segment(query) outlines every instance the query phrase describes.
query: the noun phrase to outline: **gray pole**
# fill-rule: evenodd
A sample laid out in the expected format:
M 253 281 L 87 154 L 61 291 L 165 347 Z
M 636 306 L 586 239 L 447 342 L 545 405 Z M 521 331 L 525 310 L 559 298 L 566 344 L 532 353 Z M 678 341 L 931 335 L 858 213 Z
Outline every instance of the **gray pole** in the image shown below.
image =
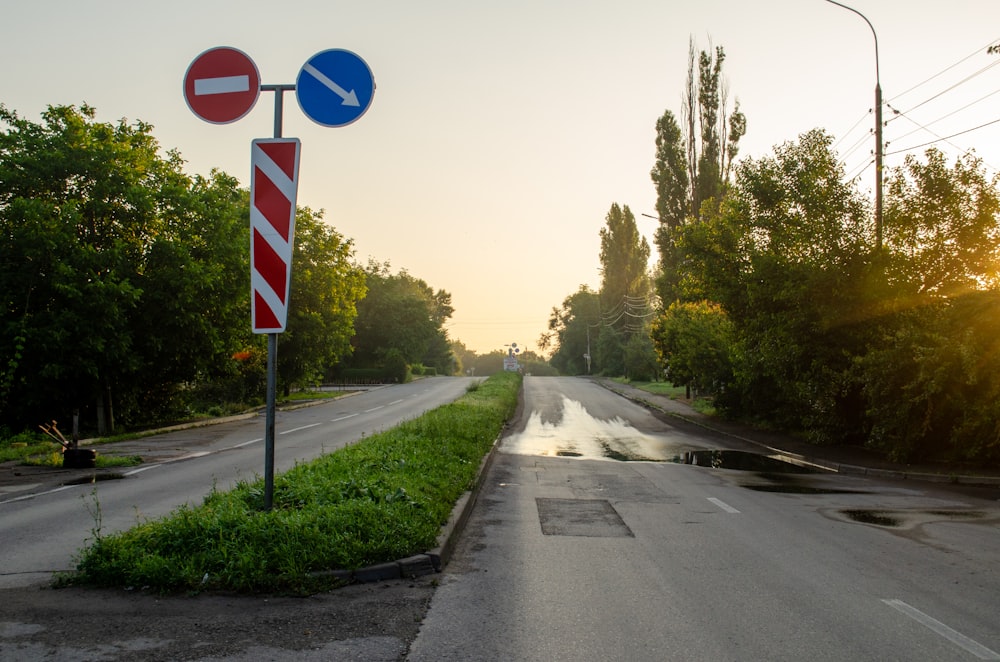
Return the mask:
M 882 127 L 882 93 L 880 83 L 878 45 L 876 32 L 870 21 L 860 12 L 848 6 L 834 0 L 826 0 L 826 1 L 852 12 L 861 17 L 869 27 L 873 35 L 875 48 L 875 64 L 876 76 L 875 99 L 875 137 L 876 141 L 875 152 L 875 170 L 876 180 L 875 201 L 876 249 L 880 252 L 882 244 L 882 215 L 883 208 L 882 189 L 883 150 Z
M 875 158 L 876 176 L 876 219 L 876 248 L 879 253 L 882 247 L 883 233 L 883 205 L 882 188 L 883 166 L 883 144 L 882 99 L 882 93 L 878 77 L 875 92 L 875 118 L 876 126 L 875 130 L 876 146 Z
M 273 503 L 274 479 L 275 430 L 276 388 L 277 333 L 268 333 L 268 344 L 266 396 L 265 445 L 265 467 L 264 510 L 271 511 Z M 275 92 L 274 133 L 274 138 L 282 138 L 283 100 L 283 92 L 296 89 L 294 85 L 261 85 L 262 90 Z
M 276 404 L 276 371 L 277 333 L 268 333 L 268 342 L 266 400 L 265 447 L 265 475 L 264 508 L 267 512 L 272 509 L 274 485 L 275 416 Z

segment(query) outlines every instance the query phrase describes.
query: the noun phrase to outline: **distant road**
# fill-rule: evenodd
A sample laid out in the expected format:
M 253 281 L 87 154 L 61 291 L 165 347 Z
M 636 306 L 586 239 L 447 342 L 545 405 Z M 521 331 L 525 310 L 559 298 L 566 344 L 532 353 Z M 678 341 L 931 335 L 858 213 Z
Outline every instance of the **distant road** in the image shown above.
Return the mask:
M 144 519 L 162 516 L 183 504 L 199 504 L 213 489 L 226 490 L 240 480 L 252 480 L 263 473 L 264 451 L 264 421 L 262 417 L 185 430 L 120 444 L 123 449 L 143 455 L 147 463 L 122 472 L 126 478 L 76 486 L 42 482 L 0 494 L 0 589 L 48 581 L 53 572 L 71 569 L 73 554 L 92 538 L 97 527 L 104 534 L 125 529 Z M 461 396 L 473 379 L 464 377 L 427 378 L 408 384 L 378 388 L 313 406 L 276 414 L 275 465 L 277 473 L 372 434 L 387 429 Z
M 407 658 L 411 662 L 519 660 L 545 662 L 596 660 L 661 661 L 774 660 L 999 660 L 1000 652 L 1000 504 L 913 482 L 892 482 L 831 474 L 797 475 L 677 464 L 669 461 L 616 461 L 610 457 L 666 459 L 692 448 L 733 448 L 729 441 L 693 426 L 656 419 L 646 410 L 584 379 L 527 377 L 523 417 L 512 425 L 488 474 L 472 516 Z

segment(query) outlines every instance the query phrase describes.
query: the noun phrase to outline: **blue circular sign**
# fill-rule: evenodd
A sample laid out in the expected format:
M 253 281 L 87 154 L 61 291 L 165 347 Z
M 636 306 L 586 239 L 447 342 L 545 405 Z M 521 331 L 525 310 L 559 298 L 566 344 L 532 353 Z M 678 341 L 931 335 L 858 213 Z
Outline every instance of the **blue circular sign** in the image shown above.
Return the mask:
M 367 110 L 372 101 L 375 88 L 374 78 L 369 67 L 358 55 L 344 49 L 331 49 L 319 53 L 310 58 L 303 66 L 296 81 L 296 94 L 301 110 L 313 121 L 323 126 L 336 127 L 348 125 L 360 118 Z

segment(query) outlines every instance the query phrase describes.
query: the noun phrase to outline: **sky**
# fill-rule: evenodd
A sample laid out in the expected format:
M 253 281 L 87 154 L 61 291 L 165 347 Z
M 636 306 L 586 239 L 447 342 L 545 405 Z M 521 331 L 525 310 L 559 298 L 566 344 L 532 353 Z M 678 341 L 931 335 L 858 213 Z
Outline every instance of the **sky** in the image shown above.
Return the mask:
M 224 46 L 240 49 L 256 63 L 263 84 L 293 84 L 306 61 L 328 48 L 353 51 L 369 65 L 377 86 L 370 108 L 354 124 L 335 128 L 318 125 L 303 114 L 291 92 L 284 96 L 282 135 L 301 139 L 298 205 L 324 210 L 326 221 L 353 243 L 356 261 L 387 263 L 450 293 L 455 312 L 447 327 L 450 337 L 483 354 L 509 345 L 536 351 L 553 309 L 584 285 L 600 285 L 599 235 L 612 204 L 628 205 L 653 250 L 655 192 L 649 174 L 653 164 L 656 119 L 669 109 L 679 116 L 690 40 L 700 49 L 725 48 L 724 73 L 731 101 L 738 100 L 749 124 L 739 157 L 766 158 L 775 148 L 818 126 L 832 134 L 846 171 L 869 194 L 874 187 L 872 106 L 877 72 L 888 107 L 884 111 L 887 168 L 899 166 L 908 152 L 921 154 L 931 140 L 951 159 L 973 148 L 992 176 L 1000 169 L 1000 65 L 1000 55 L 988 55 L 985 48 L 1000 39 L 1000 2 L 992 0 L 850 0 L 846 3 L 870 20 L 878 39 L 877 68 L 873 32 L 859 15 L 824 0 L 508 0 L 498 4 L 464 0 L 281 0 L 136 2 L 132 0 L 0 0 L 0 104 L 35 122 L 48 105 L 91 104 L 102 122 L 149 122 L 162 148 L 178 150 L 190 175 L 221 169 L 249 185 L 251 140 L 274 135 L 274 95 L 266 91 L 246 117 L 230 124 L 210 124 L 195 116 L 184 101 L 183 78 L 191 61 L 208 49 Z

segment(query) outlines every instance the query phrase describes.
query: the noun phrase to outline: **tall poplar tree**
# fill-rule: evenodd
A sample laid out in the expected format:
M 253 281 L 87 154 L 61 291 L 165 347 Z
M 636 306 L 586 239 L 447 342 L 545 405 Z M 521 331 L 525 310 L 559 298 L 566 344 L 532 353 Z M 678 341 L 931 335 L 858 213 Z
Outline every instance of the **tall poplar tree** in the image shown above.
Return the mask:
M 739 142 L 746 130 L 746 120 L 736 100 L 731 112 L 728 108 L 728 91 L 723 78 L 724 48 L 697 53 L 693 40 L 689 44 L 688 71 L 682 104 L 681 123 L 669 109 L 656 122 L 656 154 L 651 176 L 657 191 L 656 209 L 660 223 L 655 239 L 660 256 L 660 275 L 656 285 L 661 301 L 668 303 L 682 296 L 680 284 L 683 269 L 676 246 L 679 229 L 693 219 L 698 219 L 706 202 L 712 201 L 716 210 L 724 194 L 732 163 L 738 152 Z
M 615 202 L 606 217 L 606 226 L 600 230 L 601 246 L 600 256 L 602 281 L 601 290 L 602 312 L 609 317 L 606 324 L 625 336 L 624 341 L 636 330 L 636 321 L 630 317 L 630 308 L 644 308 L 650 292 L 650 282 L 648 272 L 650 248 L 645 238 L 639 233 L 634 216 L 627 205 L 621 207 Z

